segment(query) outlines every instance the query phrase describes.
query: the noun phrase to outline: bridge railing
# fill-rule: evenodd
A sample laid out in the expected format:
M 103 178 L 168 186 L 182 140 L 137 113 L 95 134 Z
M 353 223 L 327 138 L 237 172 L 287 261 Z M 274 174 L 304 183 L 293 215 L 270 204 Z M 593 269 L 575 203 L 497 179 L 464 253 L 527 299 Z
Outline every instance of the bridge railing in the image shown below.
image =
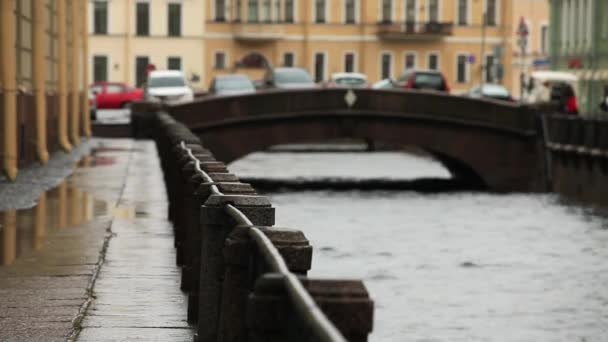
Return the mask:
M 547 126 L 547 148 L 556 153 L 572 153 L 580 155 L 598 156 L 608 157 L 608 120 L 597 118 L 582 118 L 577 116 L 567 115 L 546 115 L 545 118 Z
M 242 120 L 248 117 L 279 115 L 287 115 L 300 116 L 305 115 L 378 114 L 400 116 L 408 116 L 419 119 L 449 121 L 480 125 L 519 132 L 535 132 L 537 128 L 537 118 L 535 112 L 528 107 L 513 103 L 484 99 L 476 99 L 428 91 L 353 89 L 354 98 L 350 105 L 346 98 L 348 89 L 340 88 L 326 88 L 328 89 L 288 90 L 273 90 L 244 95 L 201 98 L 189 103 L 170 106 L 169 111 L 177 120 L 192 128 L 199 128 L 228 120 Z
M 302 232 L 293 229 L 273 227 L 275 211 L 267 197 L 259 195 L 250 185 L 239 182 L 237 177 L 229 172 L 224 164 L 216 161 L 211 152 L 203 147 L 199 139 L 184 125 L 165 113 L 158 112 L 137 117 L 135 124 L 156 140 L 164 173 L 169 199 L 169 218 L 174 222 L 177 262 L 182 268 L 181 288 L 188 294 L 188 321 L 197 324 L 197 341 L 365 341 L 372 328 L 373 304 L 362 282 L 353 280 L 316 280 L 305 277 L 312 262 L 312 247 Z

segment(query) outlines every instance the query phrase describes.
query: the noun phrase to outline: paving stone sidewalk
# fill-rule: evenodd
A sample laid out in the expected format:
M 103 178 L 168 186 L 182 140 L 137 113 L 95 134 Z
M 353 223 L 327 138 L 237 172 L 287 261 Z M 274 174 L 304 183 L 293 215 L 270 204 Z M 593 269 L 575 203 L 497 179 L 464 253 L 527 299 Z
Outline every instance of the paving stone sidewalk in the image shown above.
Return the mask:
M 13 212 L 13 224 L 11 229 L 11 214 L 6 212 L 0 215 L 0 341 L 63 341 L 75 339 L 85 341 L 191 341 L 192 333 L 186 322 L 185 298 L 179 290 L 179 270 L 175 265 L 172 229 L 166 218 L 167 199 L 155 147 L 151 141 L 116 140 L 101 140 L 94 158 L 85 161 L 68 180 L 65 191 L 54 191 L 66 197 L 45 195 L 44 210 L 40 209 L 41 205 L 30 210 Z M 66 204 L 62 214 L 58 212 L 62 202 Z

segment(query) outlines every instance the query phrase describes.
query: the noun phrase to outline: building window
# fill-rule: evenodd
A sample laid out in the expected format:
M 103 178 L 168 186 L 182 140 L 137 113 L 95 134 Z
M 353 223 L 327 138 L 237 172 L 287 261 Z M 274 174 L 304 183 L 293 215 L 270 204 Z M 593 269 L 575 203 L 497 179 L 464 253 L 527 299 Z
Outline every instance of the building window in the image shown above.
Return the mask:
M 145 2 L 137 2 L 136 5 L 136 34 L 139 36 L 149 36 L 149 3 Z
M 433 70 L 438 70 L 439 68 L 439 58 L 438 54 L 433 53 L 428 55 L 428 69 Z
M 345 22 L 348 24 L 354 24 L 356 21 L 356 0 L 345 0 Z
M 485 82 L 491 83 L 494 81 L 493 72 L 495 59 L 493 55 L 487 55 L 485 58 L 485 63 L 484 67 L 485 71 Z
M 226 53 L 224 52 L 216 52 L 214 58 L 214 68 L 217 69 L 225 69 L 226 67 Z
M 346 53 L 344 56 L 344 71 L 347 72 L 355 72 L 355 57 L 354 53 Z
M 270 22 L 271 20 L 271 0 L 263 0 L 263 20 L 267 22 Z
M 485 0 L 486 2 L 486 25 L 491 26 L 496 26 L 497 10 L 496 1 L 498 0 Z
M 226 14 L 226 4 L 225 0 L 215 0 L 215 21 L 222 22 L 226 21 L 225 12 Z
M 405 14 L 406 22 L 409 23 L 415 23 L 416 19 L 416 0 L 406 0 L 405 7 Z
M 314 68 L 315 82 L 320 82 L 324 80 L 325 78 L 325 54 L 323 53 L 315 53 L 314 64 Z
M 168 57 L 167 62 L 167 66 L 168 70 L 181 70 L 181 57 Z
M 285 20 L 285 22 L 293 23 L 294 21 L 294 1 L 296 0 L 285 0 L 285 6 L 284 8 L 285 12 L 284 16 Z
M 145 56 L 139 56 L 137 57 L 136 58 L 136 86 L 140 87 L 147 81 L 147 77 L 149 61 L 149 57 Z
M 468 19 L 467 21 L 468 15 L 468 1 L 470 0 L 458 0 L 458 11 L 457 13 L 458 17 L 457 22 L 459 26 L 466 26 L 468 23 Z
M 459 83 L 466 83 L 467 81 L 467 62 L 468 56 L 463 54 L 459 54 L 458 56 L 457 54 L 457 74 L 456 81 Z
M 428 4 L 429 22 L 439 22 L 439 0 L 428 0 L 429 2 Z
M 107 34 L 108 32 L 107 28 L 108 14 L 108 3 L 105 1 L 95 1 L 94 4 L 94 19 L 93 17 L 94 24 L 93 26 L 95 34 Z
M 168 3 L 168 15 L 169 13 L 168 22 L 168 36 L 181 36 L 181 4 L 177 3 Z
M 392 74 L 391 65 L 392 67 L 392 55 L 389 53 L 383 53 L 381 56 L 381 78 L 384 79 L 391 78 Z
M 540 45 L 541 53 L 543 54 L 547 54 L 548 52 L 548 34 L 549 30 L 548 25 L 542 25 L 541 28 L 540 35 L 541 33 L 540 41 L 541 47 Z
M 326 21 L 326 1 L 324 0 L 315 0 L 315 22 L 318 23 L 325 23 Z
M 287 52 L 283 54 L 283 66 L 288 67 L 294 67 L 295 65 L 295 57 L 294 53 L 290 52 Z
M 281 0 L 276 0 L 275 3 L 275 12 L 276 18 L 273 19 L 277 22 L 281 21 L 281 9 L 282 11 L 281 4 Z
M 95 55 L 93 58 L 93 82 L 108 81 L 108 60 L 107 56 L 101 56 Z
M 241 18 L 242 6 L 242 1 L 244 0 L 236 0 L 235 11 L 235 20 L 240 22 L 242 17 Z
M 392 20 L 392 0 L 382 0 L 381 17 L 381 22 L 386 23 L 390 23 Z
M 258 0 L 249 0 L 248 3 L 248 21 L 251 22 L 258 22 L 259 19 L 258 14 Z
M 415 68 L 416 64 L 416 55 L 412 53 L 407 53 L 405 56 L 405 70 Z

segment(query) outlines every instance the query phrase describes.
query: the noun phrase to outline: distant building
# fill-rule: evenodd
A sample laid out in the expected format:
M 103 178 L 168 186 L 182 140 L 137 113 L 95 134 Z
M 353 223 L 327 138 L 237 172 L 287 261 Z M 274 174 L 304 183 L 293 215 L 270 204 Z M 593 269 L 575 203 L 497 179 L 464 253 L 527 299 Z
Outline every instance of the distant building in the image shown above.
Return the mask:
M 89 25 L 90 65 L 89 72 L 91 81 L 117 81 L 139 86 L 145 81 L 148 66 L 152 65 L 158 69 L 175 69 L 183 71 L 194 87 L 201 87 L 205 61 L 203 32 L 205 28 L 205 4 L 210 0 L 120 0 L 116 1 L 102 0 L 90 0 L 88 4 Z
M 602 90 L 603 86 L 608 84 L 608 0 L 550 0 L 550 8 L 550 38 L 551 42 L 550 47 L 551 65 L 553 69 L 573 72 L 580 78 L 578 90 L 580 111 L 584 113 L 591 113 L 598 112 L 598 106 L 601 101 Z
M 326 80 L 332 72 L 355 71 L 365 73 L 372 82 L 388 77 L 397 78 L 406 68 L 425 68 L 443 71 L 453 92 L 464 92 L 481 81 L 502 83 L 514 90 L 519 81 L 518 66 L 514 65 L 516 24 L 524 11 L 513 9 L 538 0 L 482 0 L 293 0 L 209 0 L 207 7 L 207 58 L 206 73 L 209 77 L 226 72 L 244 71 L 256 77 L 260 76 L 265 66 L 293 65 L 307 68 L 316 80 Z M 532 35 L 540 36 L 542 30 L 534 16 Z M 488 13 L 484 40 L 482 32 L 482 19 L 484 11 Z M 495 46 L 500 46 L 501 60 L 494 56 Z M 540 38 L 534 38 L 534 44 L 540 44 Z

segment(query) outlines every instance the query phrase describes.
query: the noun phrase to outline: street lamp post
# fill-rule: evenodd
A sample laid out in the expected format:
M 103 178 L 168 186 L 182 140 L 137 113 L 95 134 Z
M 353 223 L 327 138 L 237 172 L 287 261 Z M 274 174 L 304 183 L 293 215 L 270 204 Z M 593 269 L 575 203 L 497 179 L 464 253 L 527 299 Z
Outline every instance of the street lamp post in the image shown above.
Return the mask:
M 526 83 L 525 79 L 526 73 L 525 58 L 526 54 L 526 50 L 528 39 L 528 33 L 529 33 L 527 25 L 524 18 L 521 16 L 520 20 L 517 33 L 518 37 L 519 37 L 517 42 L 520 49 L 520 102 L 524 102 L 524 92 Z

